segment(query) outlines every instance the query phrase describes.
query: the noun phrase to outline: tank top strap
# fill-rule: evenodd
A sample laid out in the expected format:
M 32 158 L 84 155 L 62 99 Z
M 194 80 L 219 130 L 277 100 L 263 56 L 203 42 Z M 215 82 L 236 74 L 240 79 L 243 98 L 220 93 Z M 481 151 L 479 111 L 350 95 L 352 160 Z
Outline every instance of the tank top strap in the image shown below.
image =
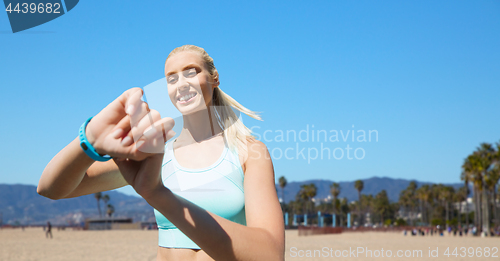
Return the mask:
M 240 161 L 238 148 L 234 148 L 234 150 L 229 148 L 228 147 L 228 152 L 226 157 L 225 160 L 229 161 L 238 171 L 240 173 L 240 177 L 243 179 L 244 178 L 244 174 L 242 169 L 242 165 Z
M 242 166 L 240 165 L 239 164 L 239 154 L 237 149 L 235 148 L 234 150 L 229 148 L 228 147 L 228 152 L 226 157 L 226 161 L 227 160 L 231 162 L 237 166 Z

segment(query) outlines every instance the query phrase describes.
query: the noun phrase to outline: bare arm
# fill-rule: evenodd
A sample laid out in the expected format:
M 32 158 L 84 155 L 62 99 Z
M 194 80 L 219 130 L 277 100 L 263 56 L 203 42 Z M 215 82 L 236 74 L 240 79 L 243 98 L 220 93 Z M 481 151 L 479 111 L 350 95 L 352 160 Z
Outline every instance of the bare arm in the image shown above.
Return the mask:
M 151 155 L 158 153 L 163 150 L 164 139 L 173 137 L 175 133 L 164 134 L 174 126 L 174 120 L 170 118 L 162 119 L 157 111 L 149 109 L 146 103 L 141 101 L 142 93 L 141 88 L 132 88 L 126 91 L 106 107 L 89 122 L 86 131 L 88 140 L 100 154 L 107 154 L 115 158 L 128 158 L 140 161 Z M 76 138 L 53 158 L 45 168 L 40 179 L 37 191 L 40 195 L 53 199 L 69 198 L 114 189 L 128 185 L 127 180 L 121 175 L 115 160 L 104 162 L 96 162 L 86 155 L 80 146 L 78 137 Z M 149 138 L 140 135 L 149 127 L 153 126 L 149 119 L 153 119 L 157 135 Z M 125 110 L 127 106 L 135 108 L 130 116 Z M 136 137 L 140 137 L 140 141 L 145 141 L 141 145 L 134 143 Z M 155 147 L 153 151 L 150 144 L 159 144 Z M 163 138 L 160 143 L 158 137 Z
M 203 209 L 187 200 L 174 194 L 160 183 L 154 190 L 148 190 L 140 193 L 148 202 L 152 206 L 159 211 L 178 228 L 198 245 L 210 256 L 216 260 L 259 260 L 280 261 L 284 260 L 285 237 L 284 232 L 284 222 L 275 189 L 274 172 L 271 159 L 266 147 L 262 142 L 258 141 L 250 145 L 248 158 L 245 164 L 246 166 L 244 186 L 245 194 L 245 205 L 247 221 L 247 226 L 242 225 L 228 220 Z M 157 163 L 161 163 L 161 158 L 157 158 Z
M 93 160 L 85 154 L 79 144 L 79 139 L 76 138 L 55 156 L 46 167 L 43 172 L 38 185 L 37 192 L 41 195 L 53 199 L 70 198 L 114 189 L 128 185 L 120 173 L 117 166 L 112 160 L 105 162 L 97 162 Z

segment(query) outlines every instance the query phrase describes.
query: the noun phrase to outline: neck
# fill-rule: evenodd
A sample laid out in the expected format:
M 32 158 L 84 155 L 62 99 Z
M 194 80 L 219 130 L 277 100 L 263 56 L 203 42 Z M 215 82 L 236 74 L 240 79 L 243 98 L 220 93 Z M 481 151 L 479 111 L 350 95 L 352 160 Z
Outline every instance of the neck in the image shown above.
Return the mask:
M 183 119 L 184 123 L 183 128 L 178 138 L 180 140 L 184 141 L 188 143 L 200 142 L 220 134 L 224 132 L 219 125 L 215 113 L 215 109 L 211 108 L 209 105 L 208 108 L 203 110 L 197 111 L 188 115 L 183 115 Z

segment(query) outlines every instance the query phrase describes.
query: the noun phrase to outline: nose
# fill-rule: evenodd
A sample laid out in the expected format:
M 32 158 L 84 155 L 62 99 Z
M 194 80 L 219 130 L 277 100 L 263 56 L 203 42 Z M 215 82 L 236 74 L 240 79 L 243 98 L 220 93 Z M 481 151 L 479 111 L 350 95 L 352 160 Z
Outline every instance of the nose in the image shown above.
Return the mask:
M 180 76 L 178 82 L 179 80 L 178 85 L 178 90 L 181 92 L 187 91 L 189 88 L 189 84 L 186 78 L 182 76 Z

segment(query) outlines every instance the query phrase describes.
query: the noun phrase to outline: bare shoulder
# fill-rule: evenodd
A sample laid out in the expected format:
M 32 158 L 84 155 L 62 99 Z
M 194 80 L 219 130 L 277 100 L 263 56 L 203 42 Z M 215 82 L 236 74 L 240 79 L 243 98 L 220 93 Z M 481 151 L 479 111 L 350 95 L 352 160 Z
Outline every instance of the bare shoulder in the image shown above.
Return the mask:
M 271 157 L 267 147 L 264 143 L 258 140 L 254 139 L 249 139 L 247 143 L 247 157 L 245 160 L 245 165 L 246 169 L 254 168 L 257 169 L 261 168 L 269 169 L 273 169 Z
M 249 159 L 253 160 L 262 159 L 271 159 L 268 150 L 267 146 L 262 142 L 258 140 L 254 139 L 250 140 L 247 147 L 248 147 L 248 151 Z
M 267 161 L 271 162 L 271 158 L 266 145 L 262 142 L 252 137 L 247 137 L 245 141 L 244 140 L 244 145 L 240 146 L 239 150 L 239 157 L 242 164 L 243 171 L 246 173 L 246 169 L 248 169 L 249 164 L 253 164 L 257 162 Z

